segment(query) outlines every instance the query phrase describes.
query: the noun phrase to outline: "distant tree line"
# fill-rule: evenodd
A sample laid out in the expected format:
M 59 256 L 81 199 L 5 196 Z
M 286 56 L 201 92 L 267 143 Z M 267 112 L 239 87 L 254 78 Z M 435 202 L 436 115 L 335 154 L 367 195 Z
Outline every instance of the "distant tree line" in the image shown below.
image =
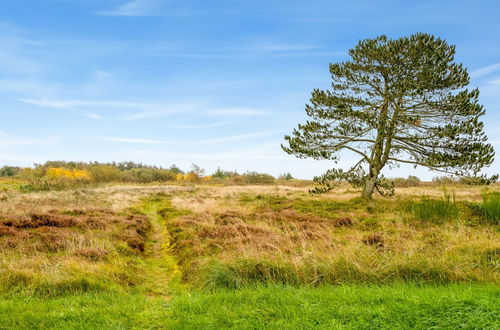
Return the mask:
M 48 190 L 85 184 L 118 183 L 145 183 L 160 182 L 183 183 L 204 183 L 246 185 L 273 184 L 277 181 L 288 181 L 295 180 L 290 173 L 285 173 L 276 178 L 269 174 L 250 171 L 241 174 L 236 171 L 227 171 L 220 168 L 210 175 L 206 175 L 204 169 L 194 163 L 189 170 L 185 171 L 174 164 L 167 168 L 132 162 L 113 162 L 109 163 L 89 162 L 57 161 L 49 161 L 42 164 L 36 164 L 32 167 L 24 167 L 5 166 L 0 169 L 0 177 L 8 177 L 27 181 L 26 190 Z

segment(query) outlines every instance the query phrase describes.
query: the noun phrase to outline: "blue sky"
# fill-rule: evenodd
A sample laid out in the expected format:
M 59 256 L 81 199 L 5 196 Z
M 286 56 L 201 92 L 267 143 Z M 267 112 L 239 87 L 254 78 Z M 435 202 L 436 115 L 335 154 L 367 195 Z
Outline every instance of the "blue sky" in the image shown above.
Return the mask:
M 495 1 L 348 1 L 180 0 L 1 0 L 0 8 L 0 164 L 29 165 L 50 160 L 120 161 L 129 160 L 164 166 L 174 163 L 186 169 L 194 162 L 211 172 L 218 166 L 231 170 L 254 170 L 277 174 L 289 172 L 300 178 L 310 178 L 330 167 L 331 163 L 297 159 L 282 152 L 280 146 L 284 134 L 306 119 L 304 107 L 313 88 L 329 88 L 328 63 L 347 59 L 346 54 L 360 39 L 386 34 L 394 38 L 417 32 L 432 33 L 457 46 L 457 60 L 463 62 L 472 74 L 471 87 L 480 87 L 482 104 L 487 108 L 486 131 L 500 156 L 500 4 Z M 429 180 L 435 173 L 404 166 L 385 173 L 391 176 L 414 174 Z M 496 162 L 486 173 L 500 173 L 500 161 Z M 355 158 L 347 153 L 340 163 L 345 167 Z

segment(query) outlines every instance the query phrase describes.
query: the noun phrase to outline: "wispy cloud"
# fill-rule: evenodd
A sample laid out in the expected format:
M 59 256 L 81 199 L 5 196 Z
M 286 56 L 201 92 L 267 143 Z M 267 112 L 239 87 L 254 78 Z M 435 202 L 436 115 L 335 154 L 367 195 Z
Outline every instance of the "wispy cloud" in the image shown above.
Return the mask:
M 37 81 L 30 79 L 0 79 L 0 91 L 4 92 L 23 93 L 28 93 L 32 94 L 41 93 L 46 93 L 51 91 L 51 88 L 47 84 L 43 84 Z
M 182 125 L 169 126 L 165 126 L 166 128 L 177 129 L 193 129 L 210 128 L 224 126 L 241 122 L 239 121 L 220 121 L 222 122 L 218 122 L 203 124 Z
M 302 44 L 285 44 L 277 42 L 266 44 L 250 44 L 249 46 L 231 47 L 215 49 L 211 48 L 207 49 L 198 49 L 194 50 L 173 48 L 169 47 L 137 47 L 132 51 L 141 56 L 154 57 L 178 58 L 193 59 L 238 59 L 257 58 L 264 57 L 268 59 L 271 58 L 310 57 L 328 57 L 339 56 L 346 57 L 345 53 L 322 48 L 314 45 Z
M 55 136 L 44 138 L 26 138 L 17 136 L 4 132 L 0 131 L 0 146 L 5 147 L 31 146 L 49 146 L 57 144 L 60 140 L 60 138 Z
M 136 113 L 130 114 L 123 117 L 122 119 L 127 120 L 137 120 L 155 118 L 165 117 L 177 114 L 182 113 L 190 112 L 198 109 L 198 106 L 191 104 L 167 105 L 155 104 L 151 104 L 142 106 L 143 111 Z
M 500 85 L 500 78 L 496 78 L 498 79 L 494 79 L 493 81 L 490 82 L 495 85 Z
M 265 136 L 279 132 L 281 132 L 277 130 L 267 130 L 265 131 L 261 131 L 252 133 L 237 135 L 223 137 L 217 138 L 207 139 L 199 141 L 199 143 L 209 144 L 212 143 L 218 143 L 222 142 L 238 140 L 254 138 Z
M 188 141 L 171 141 L 152 139 L 137 138 L 123 137 L 101 136 L 96 136 L 91 138 L 104 141 L 123 143 L 136 144 L 155 144 L 159 145 L 170 144 L 206 144 L 219 143 L 221 142 L 238 140 L 249 139 L 270 135 L 281 131 L 277 130 L 269 130 L 265 131 L 262 131 L 238 135 L 228 136 L 223 137 L 200 140 Z
M 48 70 L 48 66 L 35 57 L 31 55 L 30 51 L 36 51 L 43 43 L 23 37 L 21 33 L 17 31 L 7 30 L 7 33 L 0 28 L 0 42 L 2 46 L 0 50 L 0 73 L 17 74 L 24 76 L 35 75 L 40 75 Z
M 242 162 L 248 165 L 248 161 L 275 160 L 288 160 L 290 156 L 275 150 L 280 150 L 279 143 L 270 145 L 266 144 L 260 145 L 246 146 L 237 150 L 217 152 L 217 151 L 201 153 L 174 153 L 163 150 L 149 150 L 145 149 L 135 150 L 130 150 L 128 151 L 141 159 L 157 158 L 172 159 L 185 159 L 190 161 L 197 160 L 214 160 L 219 161 L 224 160 Z
M 308 50 L 317 49 L 318 47 L 314 45 L 304 44 L 284 44 L 274 43 L 271 43 L 267 44 L 258 44 L 254 46 L 247 49 L 240 49 L 242 50 L 246 50 L 262 52 L 277 52 L 298 51 L 303 51 Z
M 124 115 L 121 119 L 128 120 L 135 120 L 169 116 L 174 114 L 192 111 L 199 108 L 195 105 L 189 104 L 182 104 L 176 105 L 157 103 L 138 102 L 128 101 L 104 100 L 81 100 L 59 99 L 51 99 L 41 98 L 37 99 L 23 98 L 19 98 L 16 100 L 29 104 L 41 107 L 60 109 L 85 108 L 91 108 L 95 107 L 104 108 L 118 108 L 139 110 L 139 112 L 135 112 L 131 114 Z M 103 116 L 93 113 L 83 113 L 82 115 L 90 118 L 101 119 Z
M 93 119 L 99 120 L 104 118 L 101 115 L 93 113 L 84 113 L 83 116 L 86 117 Z
M 131 108 L 139 108 L 148 107 L 152 104 L 137 102 L 116 101 L 110 100 L 75 100 L 53 99 L 48 99 L 42 98 L 38 99 L 22 98 L 17 99 L 22 102 L 42 107 L 53 108 L 65 108 L 88 107 L 108 107 Z
M 498 63 L 491 65 L 487 66 L 471 71 L 470 76 L 475 79 L 475 78 L 479 78 L 483 76 L 485 76 L 494 72 L 500 70 L 500 63 Z
M 101 108 L 113 108 L 134 109 L 140 111 L 124 115 L 120 119 L 127 120 L 138 120 L 165 117 L 181 113 L 192 112 L 197 111 L 198 114 L 208 116 L 244 116 L 248 117 L 253 116 L 263 116 L 269 114 L 261 109 L 247 108 L 219 108 L 204 110 L 199 104 L 174 104 L 152 103 L 127 101 L 107 100 L 84 100 L 36 98 L 19 98 L 16 100 L 29 104 L 41 107 L 59 109 L 84 108 L 100 107 Z M 96 114 L 86 113 L 82 115 L 92 118 L 99 119 Z
M 206 115 L 215 116 L 225 116 L 223 115 L 232 116 L 260 116 L 267 115 L 268 113 L 264 111 L 259 109 L 247 108 L 222 108 L 220 109 L 213 109 L 207 110 L 204 112 Z
M 159 1 L 157 0 L 135 0 L 123 4 L 116 7 L 111 10 L 97 12 L 98 15 L 109 16 L 158 16 L 158 13 L 154 10 L 158 9 Z
M 176 142 L 168 141 L 151 139 L 133 138 L 110 137 L 106 136 L 101 136 L 99 137 L 92 137 L 95 139 L 106 141 L 123 143 L 142 144 L 173 144 Z

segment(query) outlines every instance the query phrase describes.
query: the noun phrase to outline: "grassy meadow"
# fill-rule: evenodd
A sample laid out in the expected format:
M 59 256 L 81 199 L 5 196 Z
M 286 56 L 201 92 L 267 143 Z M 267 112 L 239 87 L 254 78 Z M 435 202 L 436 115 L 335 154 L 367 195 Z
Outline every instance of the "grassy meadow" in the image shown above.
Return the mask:
M 112 329 L 135 328 L 244 328 L 308 329 L 313 328 L 451 328 L 492 329 L 500 327 L 500 234 L 500 186 L 424 185 L 397 188 L 395 196 L 367 201 L 359 199 L 359 191 L 343 186 L 325 195 L 309 195 L 307 184 L 241 185 L 211 184 L 149 184 L 129 183 L 83 186 L 71 189 L 23 192 L 21 183 L 3 179 L 0 202 L 0 328 L 101 328 Z

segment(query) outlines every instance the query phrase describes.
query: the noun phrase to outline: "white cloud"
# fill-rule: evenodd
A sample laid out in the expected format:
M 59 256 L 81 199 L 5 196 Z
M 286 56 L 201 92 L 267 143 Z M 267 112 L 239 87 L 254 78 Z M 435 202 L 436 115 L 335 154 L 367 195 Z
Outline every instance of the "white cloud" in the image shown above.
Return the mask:
M 0 155 L 0 159 L 4 164 L 24 166 L 29 166 L 35 163 L 43 163 L 48 160 L 47 159 L 47 158 L 24 154 L 6 153 L 2 152 Z
M 164 117 L 180 113 L 192 112 L 198 110 L 198 114 L 209 116 L 243 116 L 247 117 L 268 115 L 268 113 L 260 109 L 246 108 L 221 108 L 217 109 L 201 110 L 201 106 L 196 104 L 173 104 L 151 103 L 108 100 L 83 100 L 73 99 L 23 98 L 19 98 L 16 100 L 29 104 L 41 107 L 60 109 L 65 109 L 89 107 L 137 109 L 142 111 L 126 115 L 120 118 L 126 120 L 137 120 Z M 0 79 L 0 90 L 2 86 Z M 86 117 L 90 114 L 84 114 Z
M 124 116 L 122 119 L 127 120 L 139 120 L 144 119 L 164 117 L 169 116 L 180 113 L 190 112 L 196 110 L 198 106 L 191 104 L 167 105 L 157 104 L 145 104 L 142 108 L 146 111 L 136 113 Z M 147 110 L 151 108 L 153 110 Z
M 498 79 L 494 79 L 492 82 L 491 80 L 491 84 L 498 85 L 500 85 L 500 78 L 496 78 Z
M 146 103 L 103 100 L 72 100 L 50 99 L 43 98 L 35 99 L 19 98 L 18 100 L 22 102 L 42 107 L 55 108 L 65 108 L 88 107 L 112 107 L 131 108 L 135 108 L 150 107 L 151 104 Z
M 32 56 L 32 52 L 37 50 L 37 47 L 45 45 L 42 43 L 37 41 L 24 38 L 19 31 L 2 31 L 0 28 L 0 43 L 2 47 L 0 50 L 0 72 L 4 73 L 24 75 L 40 75 L 48 70 L 48 66 L 40 61 L 38 58 Z
M 205 113 L 207 115 L 221 116 L 225 115 L 236 116 L 259 116 L 266 115 L 267 113 L 259 109 L 243 108 L 223 108 L 221 109 L 216 109 L 206 110 Z
M 500 70 L 500 63 L 498 63 L 484 67 L 471 71 L 470 75 L 473 79 L 482 77 L 483 76 L 490 74 L 496 71 Z
M 266 45 L 257 45 L 248 49 L 250 50 L 268 52 L 272 52 L 293 51 L 300 51 L 316 49 L 318 47 L 313 45 L 299 44 L 268 44 Z
M 136 0 L 134 1 L 128 2 L 118 6 L 112 10 L 106 11 L 97 12 L 98 15 L 109 16 L 156 16 L 159 14 L 155 11 L 158 6 L 158 1 L 152 0 Z
M 159 140 L 150 139 L 134 138 L 129 138 L 111 137 L 103 136 L 101 137 L 93 137 L 96 139 L 113 142 L 127 143 L 140 144 L 174 144 L 175 142 Z
M 183 125 L 169 126 L 165 126 L 165 128 L 186 129 L 196 129 L 207 128 L 218 127 L 233 124 L 239 123 L 241 121 L 220 121 L 222 122 L 218 122 L 203 124 Z
M 273 130 L 266 130 L 268 131 L 263 131 L 245 134 L 230 136 L 223 137 L 217 138 L 207 139 L 199 141 L 199 143 L 216 143 L 228 141 L 239 140 L 253 138 L 269 135 L 275 133 L 279 132 L 281 131 Z
M 164 153 L 153 150 L 145 150 L 130 150 L 129 152 L 141 157 L 160 157 L 171 160 L 174 159 L 186 159 L 192 162 L 194 160 L 223 160 L 242 161 L 267 160 L 286 160 L 288 155 L 279 154 L 275 153 L 271 154 L 260 150 L 247 149 L 237 152 L 225 152 L 203 153 L 179 154 L 181 153 Z
M 122 137 L 100 136 L 93 137 L 91 138 L 106 141 L 123 143 L 140 144 L 156 144 L 160 145 L 167 144 L 207 144 L 218 143 L 228 141 L 250 139 L 269 135 L 275 133 L 280 132 L 276 130 L 269 130 L 267 131 L 263 131 L 245 134 L 238 135 L 228 136 L 217 138 L 208 139 L 191 141 L 169 141 L 152 139 L 136 138 Z
M 47 93 L 53 90 L 46 84 L 43 84 L 34 80 L 26 79 L 0 79 L 0 91 L 4 92 L 25 93 L 35 94 L 38 93 Z
M 101 115 L 93 113 L 84 113 L 83 116 L 93 119 L 99 120 L 104 118 Z
M 135 109 L 141 110 L 141 112 L 126 115 L 121 119 L 128 120 L 135 120 L 151 118 L 162 117 L 180 113 L 188 112 L 197 109 L 197 105 L 186 104 L 172 105 L 168 104 L 154 103 L 136 102 L 109 100 L 80 100 L 58 99 L 51 99 L 41 98 L 37 99 L 25 98 L 19 98 L 16 100 L 29 104 L 47 108 L 66 109 L 86 107 L 90 108 L 94 107 L 107 108 L 112 108 Z M 85 116 L 96 119 L 101 119 L 102 117 L 94 113 L 84 113 L 83 116 Z M 1 80 L 0 82 L 0 89 L 1 87 Z
M 31 146 L 51 146 L 57 144 L 60 140 L 60 138 L 55 136 L 51 137 L 43 138 L 26 138 L 17 136 L 4 132 L 0 131 L 0 146 L 5 147 Z

